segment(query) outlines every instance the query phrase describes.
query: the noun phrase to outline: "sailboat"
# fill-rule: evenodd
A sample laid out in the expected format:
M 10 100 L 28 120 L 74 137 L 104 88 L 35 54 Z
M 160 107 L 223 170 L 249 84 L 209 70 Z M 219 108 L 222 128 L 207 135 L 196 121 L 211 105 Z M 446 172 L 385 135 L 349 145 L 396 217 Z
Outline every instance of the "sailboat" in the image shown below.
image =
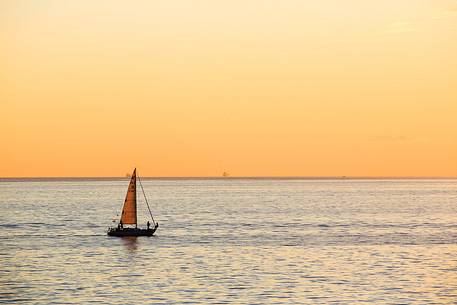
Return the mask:
M 152 236 L 158 228 L 159 224 L 155 221 L 153 217 L 143 188 L 141 182 L 140 177 L 136 173 L 136 168 L 135 168 L 131 177 L 123 207 L 121 217 L 118 226 L 109 228 L 107 234 L 110 236 L 116 236 L 120 237 L 129 236 Z M 138 227 L 137 222 L 137 184 L 136 186 L 137 177 L 143 194 L 151 217 L 152 223 L 152 227 L 150 227 L 150 221 L 147 222 L 147 228 L 143 229 Z

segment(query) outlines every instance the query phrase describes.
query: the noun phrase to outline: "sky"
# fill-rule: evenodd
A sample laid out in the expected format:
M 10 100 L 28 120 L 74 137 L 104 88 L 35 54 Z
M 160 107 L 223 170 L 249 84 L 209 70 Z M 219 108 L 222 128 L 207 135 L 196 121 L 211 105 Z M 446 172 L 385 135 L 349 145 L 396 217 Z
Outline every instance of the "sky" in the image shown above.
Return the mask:
M 407 0 L 237 1 L 140 1 L 49 1 L 0 0 L 0 177 L 123 176 L 137 167 L 142 176 L 221 176 L 224 171 L 237 176 L 457 176 L 457 1 L 441 0 Z

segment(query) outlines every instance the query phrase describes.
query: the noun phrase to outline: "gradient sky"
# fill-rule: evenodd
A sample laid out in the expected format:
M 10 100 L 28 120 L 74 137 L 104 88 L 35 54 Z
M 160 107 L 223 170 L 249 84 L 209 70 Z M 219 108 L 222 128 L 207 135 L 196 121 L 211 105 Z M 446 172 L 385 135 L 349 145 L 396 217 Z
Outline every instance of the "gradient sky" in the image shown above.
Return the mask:
M 224 170 L 236 176 L 457 176 L 457 1 L 357 0 L 283 1 L 41 1 L 0 0 L 0 176 L 121 176 L 137 167 L 143 176 L 220 176 Z

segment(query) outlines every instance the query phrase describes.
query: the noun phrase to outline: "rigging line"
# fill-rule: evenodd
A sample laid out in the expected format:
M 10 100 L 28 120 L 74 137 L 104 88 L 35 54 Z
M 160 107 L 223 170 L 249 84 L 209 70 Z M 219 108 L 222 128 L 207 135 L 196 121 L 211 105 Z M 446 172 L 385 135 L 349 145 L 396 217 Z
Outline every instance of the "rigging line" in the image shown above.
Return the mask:
M 142 191 L 143 194 L 149 211 L 151 218 L 153 222 L 154 227 L 156 223 L 152 215 L 152 213 L 150 207 L 148 203 L 148 201 L 143 188 L 140 177 L 139 176 L 137 172 L 137 177 L 141 187 Z

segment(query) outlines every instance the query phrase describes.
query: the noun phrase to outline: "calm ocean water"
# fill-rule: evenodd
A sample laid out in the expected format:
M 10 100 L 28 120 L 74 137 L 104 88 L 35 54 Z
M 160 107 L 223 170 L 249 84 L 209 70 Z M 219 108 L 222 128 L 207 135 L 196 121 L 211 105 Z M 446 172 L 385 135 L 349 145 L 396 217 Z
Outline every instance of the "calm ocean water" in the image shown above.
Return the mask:
M 108 237 L 105 232 L 122 207 L 128 181 L 67 180 L 63 181 L 0 181 L 0 303 L 25 304 L 71 304 L 86 303 L 117 304 L 345 304 L 354 303 L 403 304 L 449 304 L 457 302 L 457 180 L 160 180 L 143 180 L 143 185 L 160 227 L 153 238 L 141 237 L 135 239 Z M 144 224 L 148 218 L 144 201 L 139 201 L 139 220 Z

